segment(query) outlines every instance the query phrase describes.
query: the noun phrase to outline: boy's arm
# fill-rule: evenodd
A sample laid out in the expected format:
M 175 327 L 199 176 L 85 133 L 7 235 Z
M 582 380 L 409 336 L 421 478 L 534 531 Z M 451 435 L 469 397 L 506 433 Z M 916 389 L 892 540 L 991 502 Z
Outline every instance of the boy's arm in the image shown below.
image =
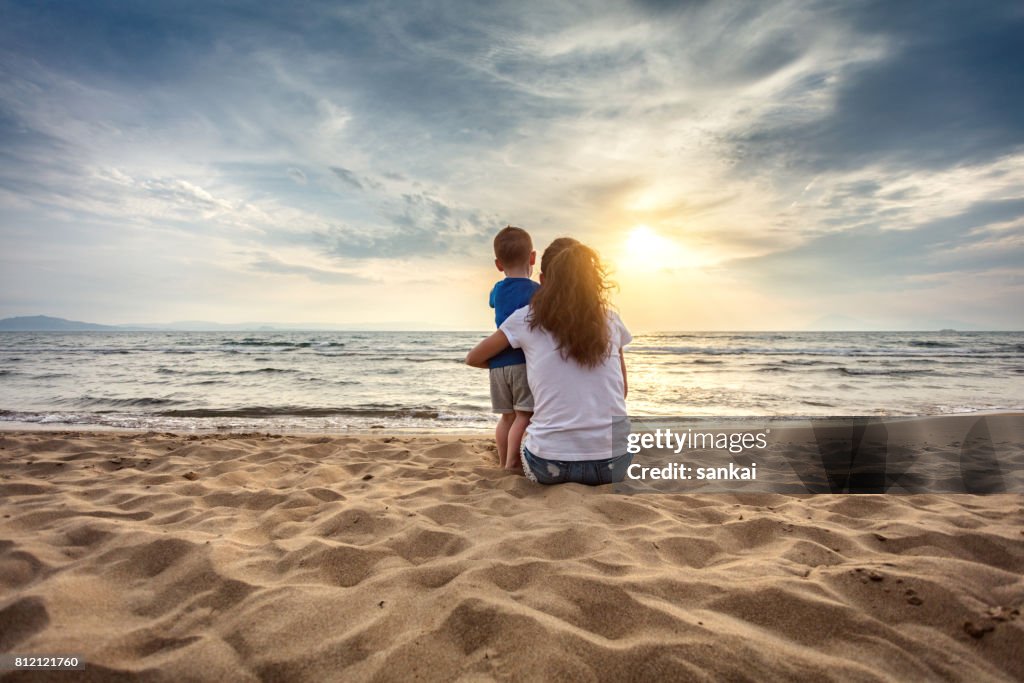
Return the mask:
M 465 361 L 467 365 L 479 368 L 487 368 L 489 359 L 510 346 L 508 339 L 504 332 L 499 329 L 494 333 L 477 344 L 467 355 Z

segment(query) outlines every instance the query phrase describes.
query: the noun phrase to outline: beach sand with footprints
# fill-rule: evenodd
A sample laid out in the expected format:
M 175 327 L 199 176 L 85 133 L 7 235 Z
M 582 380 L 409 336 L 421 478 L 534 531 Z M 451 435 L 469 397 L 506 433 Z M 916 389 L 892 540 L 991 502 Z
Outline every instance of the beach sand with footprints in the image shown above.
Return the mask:
M 622 680 L 682 679 L 687 680 L 1024 680 L 1024 499 L 1019 495 L 937 495 L 621 494 L 608 487 L 540 486 L 496 470 L 492 442 L 484 437 L 384 435 L 346 436 L 0 432 L 0 653 L 81 655 L 88 664 L 74 680 Z M 71 680 L 66 672 L 0 672 L 0 680 Z

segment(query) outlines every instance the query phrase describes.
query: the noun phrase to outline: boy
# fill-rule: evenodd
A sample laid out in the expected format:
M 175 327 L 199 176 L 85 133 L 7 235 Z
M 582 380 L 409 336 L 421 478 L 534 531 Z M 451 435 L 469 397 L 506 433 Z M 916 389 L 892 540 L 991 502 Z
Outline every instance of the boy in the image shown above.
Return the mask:
M 527 380 L 525 358 L 523 350 L 508 348 L 489 360 L 490 388 L 493 412 L 501 414 L 495 432 L 500 466 L 506 470 L 517 471 L 521 469 L 520 450 L 522 440 L 533 413 L 533 399 Z M 498 327 L 515 311 L 527 305 L 539 285 L 530 279 L 536 256 L 529 233 L 517 227 L 506 226 L 494 238 L 495 265 L 506 277 L 494 285 L 490 295 L 490 306 L 495 309 L 495 320 Z

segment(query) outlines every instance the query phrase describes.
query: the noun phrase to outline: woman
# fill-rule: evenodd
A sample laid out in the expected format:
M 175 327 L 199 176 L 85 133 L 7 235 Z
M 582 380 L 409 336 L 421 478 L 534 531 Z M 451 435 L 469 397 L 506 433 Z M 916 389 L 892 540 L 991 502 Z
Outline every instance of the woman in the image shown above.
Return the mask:
M 509 346 L 524 349 L 528 381 L 534 397 L 534 413 L 521 451 L 526 476 L 543 484 L 570 482 L 597 485 L 622 480 L 631 458 L 625 451 L 627 379 L 622 347 L 633 339 L 607 301 L 611 285 L 595 251 L 571 238 L 559 238 L 546 249 L 541 262 L 540 286 L 529 305 L 514 312 L 494 334 L 480 342 L 465 358 L 468 365 L 487 368 L 487 359 Z

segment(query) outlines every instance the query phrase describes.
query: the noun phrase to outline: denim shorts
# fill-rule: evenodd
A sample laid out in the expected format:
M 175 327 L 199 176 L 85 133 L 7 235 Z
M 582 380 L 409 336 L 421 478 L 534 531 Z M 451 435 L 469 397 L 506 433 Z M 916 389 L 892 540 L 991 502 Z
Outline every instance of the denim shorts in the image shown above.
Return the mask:
M 525 473 L 528 478 L 541 484 L 576 483 L 594 486 L 623 481 L 632 459 L 632 454 L 626 454 L 612 458 L 597 460 L 570 461 L 550 460 L 536 456 L 523 445 L 522 456 Z

